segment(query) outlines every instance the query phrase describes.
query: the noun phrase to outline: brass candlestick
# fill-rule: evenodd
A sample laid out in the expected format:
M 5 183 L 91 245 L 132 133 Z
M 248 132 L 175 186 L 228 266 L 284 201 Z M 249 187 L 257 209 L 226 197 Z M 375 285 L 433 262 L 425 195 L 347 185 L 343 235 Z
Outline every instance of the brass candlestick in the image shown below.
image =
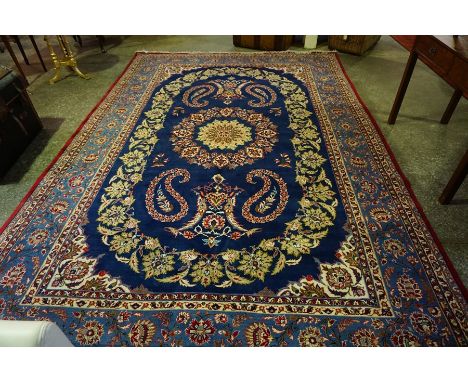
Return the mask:
M 56 37 L 60 48 L 63 54 L 63 59 L 59 59 L 54 49 L 50 43 L 48 36 L 44 36 L 44 39 L 48 47 L 54 66 L 55 70 L 55 74 L 49 81 L 50 84 L 53 84 L 61 79 L 61 67 L 67 67 L 80 77 L 85 79 L 89 79 L 90 77 L 82 73 L 78 67 L 75 56 L 65 36 L 56 35 Z

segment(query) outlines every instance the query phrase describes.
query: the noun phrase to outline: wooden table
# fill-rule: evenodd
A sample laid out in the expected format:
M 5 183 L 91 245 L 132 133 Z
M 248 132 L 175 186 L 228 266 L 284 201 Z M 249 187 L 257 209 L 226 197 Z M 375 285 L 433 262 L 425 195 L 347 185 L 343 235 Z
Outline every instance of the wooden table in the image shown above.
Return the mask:
M 394 124 L 401 106 L 417 60 L 419 59 L 423 62 L 450 85 L 455 89 L 450 101 L 440 121 L 441 124 L 447 124 L 451 117 L 461 97 L 468 98 L 468 36 L 431 36 L 416 36 L 413 44 L 407 44 L 410 51 L 410 55 L 390 114 L 388 120 L 388 124 Z M 466 152 L 456 170 L 439 199 L 442 204 L 448 204 L 468 173 L 468 151 Z

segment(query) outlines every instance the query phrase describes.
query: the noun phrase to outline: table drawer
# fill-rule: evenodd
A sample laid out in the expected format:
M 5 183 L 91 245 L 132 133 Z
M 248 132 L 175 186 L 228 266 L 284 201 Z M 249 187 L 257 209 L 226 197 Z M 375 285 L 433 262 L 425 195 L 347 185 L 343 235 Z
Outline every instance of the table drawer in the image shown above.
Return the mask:
M 446 74 L 452 67 L 454 58 L 453 55 L 447 47 L 432 36 L 418 36 L 416 39 L 415 46 L 414 48 L 422 60 L 431 62 L 430 66 L 437 72 L 442 75 Z

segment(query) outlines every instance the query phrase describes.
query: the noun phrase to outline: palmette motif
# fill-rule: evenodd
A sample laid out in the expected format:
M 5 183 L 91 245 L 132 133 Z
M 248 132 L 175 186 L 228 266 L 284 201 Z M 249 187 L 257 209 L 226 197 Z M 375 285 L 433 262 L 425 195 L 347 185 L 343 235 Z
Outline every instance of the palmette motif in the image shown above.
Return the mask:
M 0 319 L 53 320 L 76 346 L 441 346 L 467 345 L 466 302 L 453 280 L 441 254 L 395 168 L 374 126 L 350 89 L 333 54 L 138 54 L 128 69 L 0 236 Z

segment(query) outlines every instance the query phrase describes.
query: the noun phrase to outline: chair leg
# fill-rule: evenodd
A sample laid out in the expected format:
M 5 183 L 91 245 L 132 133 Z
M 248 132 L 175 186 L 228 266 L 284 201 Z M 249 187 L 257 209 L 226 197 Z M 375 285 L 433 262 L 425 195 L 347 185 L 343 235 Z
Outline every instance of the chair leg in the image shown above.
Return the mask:
M 21 75 L 24 82 L 27 87 L 29 84 L 27 80 L 26 76 L 20 64 L 19 63 L 7 37 L 2 35 L 1 39 L 14 62 L 18 70 Z
M 464 155 L 441 195 L 439 198 L 439 202 L 442 204 L 449 204 L 455 194 L 468 174 L 468 149 Z
M 24 61 L 27 65 L 30 65 L 29 61 L 26 55 L 20 40 L 18 36 L 13 36 L 13 38 L 19 49 L 23 57 Z
M 45 72 L 47 72 L 47 69 L 44 63 L 43 59 L 35 41 L 34 36 L 30 35 L 29 37 L 36 52 L 39 58 L 41 64 Z

